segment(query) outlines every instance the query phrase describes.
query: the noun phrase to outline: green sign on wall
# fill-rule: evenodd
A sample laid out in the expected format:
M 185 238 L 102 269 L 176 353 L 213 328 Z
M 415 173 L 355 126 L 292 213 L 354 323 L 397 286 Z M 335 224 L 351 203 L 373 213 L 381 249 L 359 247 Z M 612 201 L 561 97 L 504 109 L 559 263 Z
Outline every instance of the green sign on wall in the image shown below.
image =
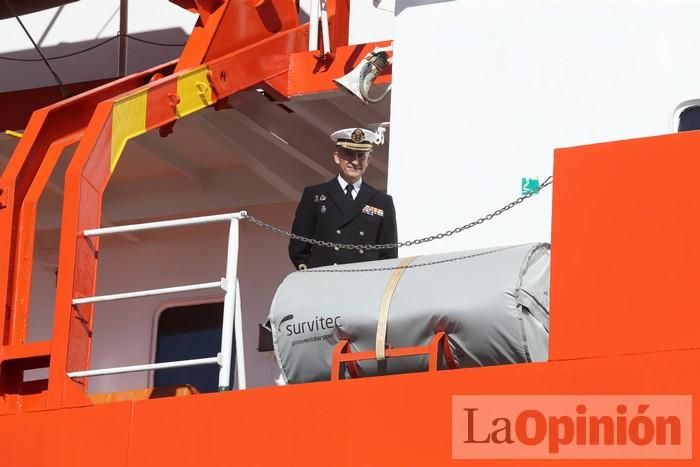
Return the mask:
M 540 183 L 538 178 L 527 178 L 523 177 L 521 180 L 521 193 L 524 195 L 528 194 L 532 192 L 537 192 L 539 187 Z

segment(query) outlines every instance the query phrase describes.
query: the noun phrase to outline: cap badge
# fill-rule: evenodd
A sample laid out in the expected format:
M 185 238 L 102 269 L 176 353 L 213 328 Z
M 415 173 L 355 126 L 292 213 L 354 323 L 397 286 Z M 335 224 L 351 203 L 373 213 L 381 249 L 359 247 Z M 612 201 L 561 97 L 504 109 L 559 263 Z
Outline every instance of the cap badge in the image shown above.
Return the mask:
M 327 199 L 325 195 L 320 195 L 319 200 L 321 201 L 325 201 Z
M 364 138 L 364 133 L 362 129 L 358 128 L 352 132 L 351 137 L 352 142 L 356 143 L 360 143 L 363 142 Z

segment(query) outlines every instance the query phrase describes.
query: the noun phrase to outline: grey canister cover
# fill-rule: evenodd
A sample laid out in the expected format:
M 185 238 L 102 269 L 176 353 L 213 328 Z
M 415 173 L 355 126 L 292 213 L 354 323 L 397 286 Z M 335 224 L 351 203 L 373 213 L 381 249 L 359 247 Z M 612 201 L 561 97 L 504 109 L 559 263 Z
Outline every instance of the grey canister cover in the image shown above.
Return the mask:
M 427 346 L 436 331 L 445 331 L 449 336 L 449 343 L 460 367 L 466 367 L 544 361 L 548 358 L 549 314 L 550 244 L 536 243 L 522 245 L 416 257 L 404 271 L 395 289 L 389 309 L 386 344 L 392 347 Z M 329 380 L 333 348 L 342 339 L 349 340 L 352 351 L 375 351 L 380 303 L 399 259 L 393 259 L 320 268 L 289 274 L 279 287 L 272 302 L 270 315 L 275 353 L 283 376 L 289 383 Z M 427 370 L 428 356 L 416 356 L 359 362 L 362 375 L 392 374 Z

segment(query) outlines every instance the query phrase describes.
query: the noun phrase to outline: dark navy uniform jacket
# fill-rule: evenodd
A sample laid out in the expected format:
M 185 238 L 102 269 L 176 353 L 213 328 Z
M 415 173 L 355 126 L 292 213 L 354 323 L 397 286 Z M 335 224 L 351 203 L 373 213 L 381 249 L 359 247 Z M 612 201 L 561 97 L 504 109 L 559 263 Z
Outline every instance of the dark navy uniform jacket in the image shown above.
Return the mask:
M 397 242 L 397 229 L 394 204 L 391 197 L 375 189 L 363 181 L 359 192 L 353 202 L 348 202 L 338 180 L 336 178 L 326 183 L 308 187 L 304 191 L 296 212 L 292 232 L 301 236 L 343 244 L 384 244 Z M 303 264 L 308 268 L 381 259 L 396 258 L 398 254 L 398 248 L 377 250 L 351 250 L 317 246 L 291 239 L 289 246 L 289 256 L 297 269 Z

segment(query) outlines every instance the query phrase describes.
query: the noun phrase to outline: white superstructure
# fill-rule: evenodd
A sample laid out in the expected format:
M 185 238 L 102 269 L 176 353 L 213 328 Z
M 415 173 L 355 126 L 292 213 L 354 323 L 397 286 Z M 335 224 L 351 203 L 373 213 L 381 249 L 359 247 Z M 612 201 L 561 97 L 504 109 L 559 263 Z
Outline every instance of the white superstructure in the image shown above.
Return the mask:
M 692 58 L 700 51 L 700 3 L 685 0 L 656 2 L 623 0 L 593 1 L 548 0 L 524 1 L 485 0 L 432 2 L 401 0 L 397 2 L 392 102 L 392 129 L 388 189 L 395 196 L 401 239 L 420 237 L 457 226 L 495 210 L 520 195 L 523 179 L 537 179 L 540 183 L 551 174 L 554 148 L 676 132 L 678 107 L 700 96 L 700 62 Z M 400 251 L 404 255 L 546 240 L 550 238 L 551 190 L 545 191 L 508 214 L 457 237 Z M 653 186 L 653 179 L 637 181 Z M 589 182 L 595 191 L 596 179 Z

